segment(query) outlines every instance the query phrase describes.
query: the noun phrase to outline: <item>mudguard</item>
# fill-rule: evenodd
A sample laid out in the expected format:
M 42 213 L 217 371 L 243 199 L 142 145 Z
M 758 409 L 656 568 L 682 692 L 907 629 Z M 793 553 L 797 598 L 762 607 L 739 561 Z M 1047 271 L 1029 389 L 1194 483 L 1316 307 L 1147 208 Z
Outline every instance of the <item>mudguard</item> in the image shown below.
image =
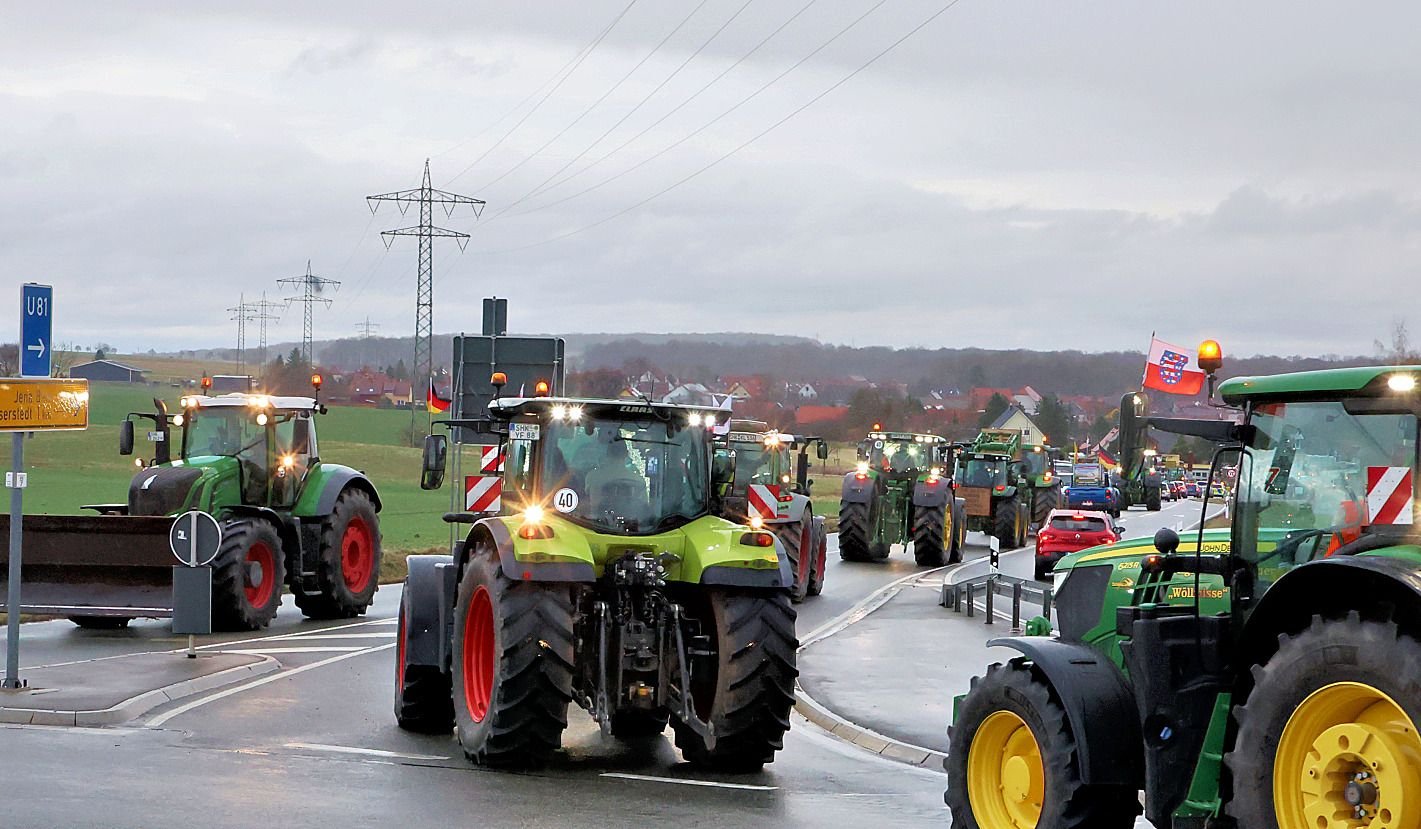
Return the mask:
M 519 560 L 515 554 L 515 541 L 506 524 L 497 516 L 476 521 L 469 533 L 458 563 L 461 570 L 479 537 L 490 537 L 497 553 L 503 573 L 510 578 L 526 581 L 571 582 L 594 582 L 597 576 L 589 555 L 583 560 Z M 546 555 L 534 550 L 533 555 Z
M 1087 646 L 1043 637 L 1013 637 L 990 640 L 987 645 L 1006 647 L 1019 651 L 1045 676 L 1063 707 L 1077 744 L 1082 782 L 1088 785 L 1119 785 L 1139 789 L 1144 783 L 1143 744 L 1134 697 L 1120 671 L 1106 656 Z
M 937 508 L 946 505 L 952 492 L 951 484 L 946 479 L 940 478 L 936 481 L 920 480 L 915 483 L 912 495 L 912 506 L 917 507 Z
M 341 465 L 320 463 L 308 477 L 303 486 L 301 494 L 293 510 L 294 514 L 305 517 L 325 516 L 331 513 L 340 494 L 348 487 L 353 486 L 366 492 L 370 497 L 377 512 L 382 509 L 382 502 L 372 482 L 361 472 Z
M 700 583 L 742 587 L 787 588 L 793 584 L 791 565 L 780 540 L 776 537 L 775 544 L 778 566 L 776 570 L 753 569 L 720 565 L 706 566 L 702 571 Z
M 874 496 L 877 484 L 876 478 L 871 475 L 861 479 L 857 477 L 857 473 L 847 473 L 844 478 L 841 490 L 841 503 L 869 503 Z
M 809 497 L 801 494 L 794 494 L 788 503 L 788 512 L 766 523 L 773 524 L 797 523 L 801 521 L 805 512 L 809 507 L 810 501 Z
M 401 600 L 405 616 L 404 655 L 406 666 L 427 666 L 446 672 L 450 663 L 453 623 L 458 573 L 453 557 L 448 555 L 416 555 L 408 557 L 408 576 Z

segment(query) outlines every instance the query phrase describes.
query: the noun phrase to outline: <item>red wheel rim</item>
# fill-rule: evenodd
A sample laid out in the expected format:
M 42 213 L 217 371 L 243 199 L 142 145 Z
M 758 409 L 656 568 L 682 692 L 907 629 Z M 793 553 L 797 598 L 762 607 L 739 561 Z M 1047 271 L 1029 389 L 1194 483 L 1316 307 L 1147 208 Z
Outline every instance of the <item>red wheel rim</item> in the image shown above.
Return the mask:
M 342 573 L 345 584 L 350 591 L 357 594 L 366 589 L 373 572 L 373 541 L 369 527 L 362 518 L 356 517 L 350 520 L 345 529 L 341 544 Z
M 494 623 L 490 597 L 485 587 L 479 585 L 471 599 L 465 621 L 463 643 L 463 681 L 466 706 L 474 722 L 482 722 L 490 707 L 495 666 Z
M 801 583 L 807 585 L 812 577 L 811 570 L 813 564 L 815 553 L 813 542 L 812 527 L 807 525 L 802 534 L 799 553 L 800 560 L 798 569 Z
M 827 562 L 827 534 L 821 537 L 818 547 L 816 565 L 819 576 L 822 580 Z
M 396 687 L 398 691 L 404 691 L 405 653 L 405 634 L 406 624 L 404 607 L 402 601 L 398 616 L 397 635 Z
M 264 608 L 269 603 L 276 588 L 274 576 L 276 569 L 275 553 L 264 541 L 257 541 L 249 547 L 245 558 L 247 570 L 245 589 L 245 595 L 248 602 L 253 608 Z

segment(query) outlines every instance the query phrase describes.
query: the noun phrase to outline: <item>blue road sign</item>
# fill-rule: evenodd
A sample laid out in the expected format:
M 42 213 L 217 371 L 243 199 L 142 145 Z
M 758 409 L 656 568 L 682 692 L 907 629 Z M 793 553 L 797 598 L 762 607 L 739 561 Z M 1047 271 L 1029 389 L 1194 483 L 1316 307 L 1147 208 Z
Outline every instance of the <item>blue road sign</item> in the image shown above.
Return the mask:
M 53 291 L 52 286 L 28 283 L 22 285 L 21 306 L 21 333 L 19 345 L 20 357 L 20 375 L 26 377 L 50 377 L 52 367 L 52 313 Z

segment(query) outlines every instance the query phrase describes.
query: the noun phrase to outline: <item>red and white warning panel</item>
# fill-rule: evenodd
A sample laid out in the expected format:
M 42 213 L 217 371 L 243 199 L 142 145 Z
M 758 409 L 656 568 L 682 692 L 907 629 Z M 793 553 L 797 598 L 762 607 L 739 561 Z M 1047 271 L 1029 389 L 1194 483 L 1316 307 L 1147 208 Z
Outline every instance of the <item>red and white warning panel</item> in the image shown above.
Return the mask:
M 750 484 L 747 492 L 748 508 L 748 517 L 759 517 L 765 520 L 771 520 L 777 518 L 780 506 L 779 499 L 779 487 L 772 485 L 764 485 Z
M 1405 466 L 1372 466 L 1367 468 L 1367 511 L 1369 524 L 1392 525 L 1411 525 L 1414 519 L 1414 486 L 1413 469 Z
M 501 508 L 501 494 L 502 478 L 498 476 L 465 476 L 465 489 L 466 493 L 465 508 L 467 512 L 498 512 Z
M 499 445 L 488 446 L 479 446 L 481 461 L 481 473 L 485 475 L 501 474 L 504 470 L 504 463 L 505 457 Z

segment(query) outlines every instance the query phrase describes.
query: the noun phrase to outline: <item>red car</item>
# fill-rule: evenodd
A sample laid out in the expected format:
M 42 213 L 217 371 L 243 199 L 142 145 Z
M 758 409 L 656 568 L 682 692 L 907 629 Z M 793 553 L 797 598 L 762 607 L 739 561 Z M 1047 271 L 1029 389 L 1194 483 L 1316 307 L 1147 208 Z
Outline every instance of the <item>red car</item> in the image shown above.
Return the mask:
M 1066 555 L 1089 547 L 1118 542 L 1123 535 L 1124 527 L 1114 524 L 1108 513 L 1102 511 L 1054 510 L 1048 516 L 1045 524 L 1037 534 L 1035 556 L 1035 579 L 1044 581 L 1057 562 Z

